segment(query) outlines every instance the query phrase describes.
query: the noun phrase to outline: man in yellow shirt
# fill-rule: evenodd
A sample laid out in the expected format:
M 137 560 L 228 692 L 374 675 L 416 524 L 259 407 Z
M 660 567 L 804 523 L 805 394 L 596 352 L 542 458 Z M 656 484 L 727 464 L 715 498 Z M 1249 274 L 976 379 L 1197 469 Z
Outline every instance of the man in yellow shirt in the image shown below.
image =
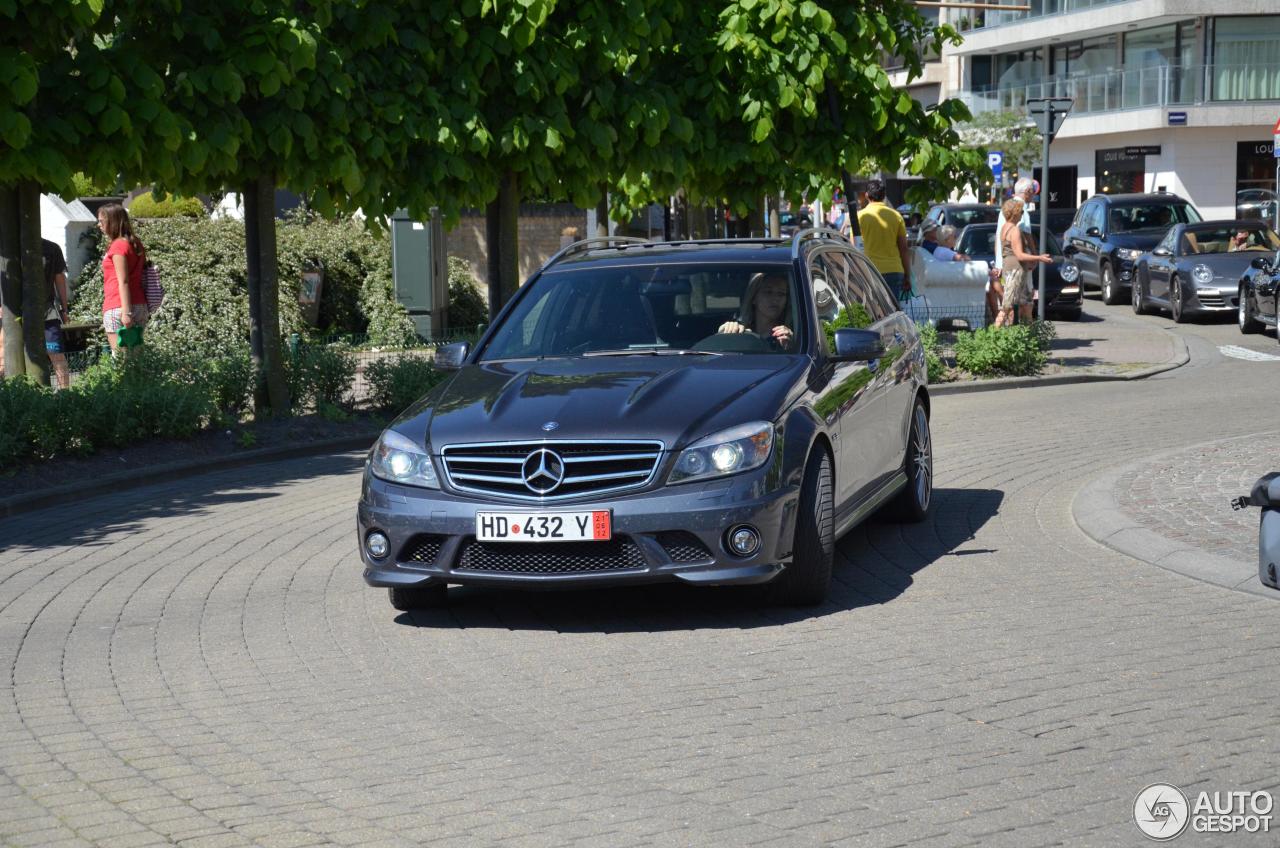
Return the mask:
M 858 220 L 862 235 L 864 252 L 885 279 L 896 298 L 901 299 L 903 292 L 911 289 L 910 270 L 911 264 L 904 219 L 897 211 L 885 203 L 886 189 L 883 180 L 873 179 L 868 184 L 866 191 L 869 202 L 858 214 Z

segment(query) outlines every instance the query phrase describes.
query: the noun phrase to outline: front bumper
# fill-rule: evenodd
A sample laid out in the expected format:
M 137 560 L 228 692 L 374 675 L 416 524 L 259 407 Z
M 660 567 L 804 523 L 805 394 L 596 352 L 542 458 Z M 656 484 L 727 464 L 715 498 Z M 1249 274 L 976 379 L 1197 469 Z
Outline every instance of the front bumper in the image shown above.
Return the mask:
M 541 507 L 547 511 L 612 510 L 612 542 L 524 542 L 482 543 L 475 541 L 476 511 L 533 512 L 538 506 L 389 484 L 366 472 L 357 514 L 357 544 L 364 567 L 364 580 L 371 586 L 413 586 L 445 583 L 545 588 L 619 585 L 671 581 L 714 585 L 763 583 L 775 577 L 790 563 L 799 493 L 795 486 L 768 491 L 765 485 L 767 468 L 719 481 L 663 487 L 648 492 Z M 746 557 L 731 555 L 722 544 L 727 529 L 746 523 L 758 529 L 762 542 L 756 554 Z M 371 558 L 365 548 L 366 534 L 377 529 L 390 539 L 388 556 L 381 560 Z
M 1230 286 L 1219 286 L 1211 288 L 1199 288 L 1190 295 L 1184 306 L 1184 311 L 1189 314 L 1206 314 L 1233 313 L 1237 310 L 1239 303 L 1239 290 Z

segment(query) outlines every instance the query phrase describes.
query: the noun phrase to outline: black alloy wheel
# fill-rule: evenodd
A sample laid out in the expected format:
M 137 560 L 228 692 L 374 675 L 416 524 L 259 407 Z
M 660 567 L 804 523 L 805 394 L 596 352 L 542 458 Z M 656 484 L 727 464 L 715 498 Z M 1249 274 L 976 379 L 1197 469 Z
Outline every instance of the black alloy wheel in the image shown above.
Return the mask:
M 410 611 L 422 609 L 436 608 L 445 605 L 447 598 L 447 586 L 443 584 L 435 584 L 428 586 L 392 587 L 388 589 L 389 599 L 393 608 L 400 611 Z
M 1254 317 L 1249 303 L 1248 286 L 1242 285 L 1239 290 L 1238 307 L 1238 328 L 1241 334 L 1255 334 L 1259 332 L 1262 324 Z
M 1175 323 L 1182 324 L 1187 322 L 1188 317 L 1185 313 L 1183 299 L 1184 295 L 1180 277 L 1174 276 L 1171 280 L 1169 297 L 1171 315 Z
M 1120 301 L 1120 292 L 1112 269 L 1110 263 L 1103 263 L 1101 273 L 1101 285 L 1103 302 L 1108 305 L 1117 305 Z
M 1145 291 L 1146 287 L 1142 282 L 1145 276 L 1140 270 L 1135 276 L 1134 283 L 1131 288 L 1131 300 L 1133 312 L 1137 315 L 1143 315 L 1147 313 L 1146 304 L 1146 296 Z
M 835 547 L 834 530 L 833 478 L 831 460 L 826 451 L 820 447 L 815 449 L 807 464 L 802 484 L 795 533 L 792 562 L 776 577 L 765 586 L 768 602 L 788 606 L 812 606 L 822 603 L 826 598 L 831 579 Z
M 903 521 L 917 523 L 926 519 L 931 503 L 933 484 L 933 464 L 931 435 L 928 417 L 923 401 L 917 399 L 913 410 L 904 466 L 908 481 L 906 486 L 896 497 L 891 507 L 894 516 Z

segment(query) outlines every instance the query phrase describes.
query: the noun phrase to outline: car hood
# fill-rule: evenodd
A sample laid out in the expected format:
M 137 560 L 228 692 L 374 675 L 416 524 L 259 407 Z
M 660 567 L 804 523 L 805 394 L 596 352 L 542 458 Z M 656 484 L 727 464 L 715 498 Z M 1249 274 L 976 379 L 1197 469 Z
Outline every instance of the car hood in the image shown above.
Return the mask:
M 1268 253 L 1242 251 L 1238 252 L 1190 255 L 1179 257 L 1178 264 L 1189 273 L 1195 266 L 1202 264 L 1208 266 L 1214 274 L 1214 284 L 1233 289 L 1237 287 L 1241 279 L 1251 268 L 1251 261 L 1254 257 L 1271 255 Z
M 434 453 L 451 444 L 498 441 L 635 438 L 660 439 L 671 450 L 724 427 L 756 420 L 774 421 L 808 368 L 809 360 L 799 355 L 767 355 L 583 357 L 485 363 L 463 367 L 408 418 L 397 422 L 396 428 L 420 443 L 428 440 Z

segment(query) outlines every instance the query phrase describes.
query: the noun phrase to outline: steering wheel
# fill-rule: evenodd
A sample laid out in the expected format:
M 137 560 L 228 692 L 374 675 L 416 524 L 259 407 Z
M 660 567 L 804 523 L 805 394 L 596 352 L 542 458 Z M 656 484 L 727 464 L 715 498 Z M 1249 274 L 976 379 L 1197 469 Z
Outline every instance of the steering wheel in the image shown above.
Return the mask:
M 692 346 L 693 350 L 709 352 L 762 353 L 776 352 L 777 347 L 754 333 L 746 332 L 742 333 L 718 333 L 703 339 Z

